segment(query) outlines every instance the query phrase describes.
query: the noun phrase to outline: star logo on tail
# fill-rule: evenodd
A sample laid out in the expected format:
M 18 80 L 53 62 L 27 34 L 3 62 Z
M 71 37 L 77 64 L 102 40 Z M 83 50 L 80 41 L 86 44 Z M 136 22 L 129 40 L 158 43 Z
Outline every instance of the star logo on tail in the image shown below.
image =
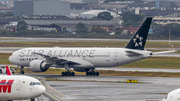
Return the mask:
M 135 42 L 135 47 L 140 47 L 138 46 L 142 47 L 142 43 L 143 37 L 139 36 L 139 35 L 138 33 L 135 37 L 134 39 L 133 37 L 134 44 Z

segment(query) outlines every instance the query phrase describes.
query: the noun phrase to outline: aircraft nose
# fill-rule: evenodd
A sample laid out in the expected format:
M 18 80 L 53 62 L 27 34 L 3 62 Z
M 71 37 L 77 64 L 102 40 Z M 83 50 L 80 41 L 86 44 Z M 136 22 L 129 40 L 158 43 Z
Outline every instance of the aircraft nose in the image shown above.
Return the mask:
M 13 61 L 12 56 L 9 57 L 9 58 L 10 63 L 11 62 Z
M 40 86 L 39 89 L 39 94 L 41 94 L 45 93 L 46 89 L 44 86 Z

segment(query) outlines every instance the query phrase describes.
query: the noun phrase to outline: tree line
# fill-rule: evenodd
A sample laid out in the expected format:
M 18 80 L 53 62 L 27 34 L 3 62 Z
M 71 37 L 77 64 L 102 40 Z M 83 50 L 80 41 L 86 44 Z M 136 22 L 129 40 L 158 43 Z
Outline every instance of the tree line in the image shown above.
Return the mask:
M 11 32 L 4 30 L 0 30 L 0 36 L 57 36 L 66 37 L 66 35 L 60 35 L 60 33 L 54 32 L 37 31 L 27 30 L 27 23 L 24 21 L 19 21 L 17 25 L 17 32 Z M 166 40 L 169 36 L 169 32 L 171 35 L 171 39 L 180 37 L 180 24 L 176 23 L 173 23 L 162 26 L 162 25 L 154 23 L 152 23 L 151 25 L 151 29 L 154 31 L 150 34 L 150 37 L 166 38 Z M 65 32 L 62 33 L 66 33 L 68 37 L 105 37 L 107 38 L 109 36 L 109 32 L 108 32 L 103 28 L 99 26 L 94 26 L 90 29 L 92 30 L 90 32 L 83 23 L 78 23 L 76 26 L 76 34 L 78 35 L 72 35 Z M 145 14 L 137 14 L 139 15 L 128 13 L 130 12 L 126 12 L 121 15 L 122 16 L 123 24 L 124 27 L 128 27 L 132 25 L 138 25 L 142 24 L 145 18 Z M 96 17 L 99 19 L 108 20 L 113 18 L 109 12 L 102 12 Z M 122 29 L 115 29 L 115 36 L 118 38 L 117 36 L 122 36 Z M 2 16 L 8 15 L 11 15 L 11 13 L 7 13 Z M 106 16 L 107 16 L 107 18 L 103 18 Z
M 143 0 L 105 0 L 104 3 L 114 2 L 119 1 L 133 1 L 138 2 Z

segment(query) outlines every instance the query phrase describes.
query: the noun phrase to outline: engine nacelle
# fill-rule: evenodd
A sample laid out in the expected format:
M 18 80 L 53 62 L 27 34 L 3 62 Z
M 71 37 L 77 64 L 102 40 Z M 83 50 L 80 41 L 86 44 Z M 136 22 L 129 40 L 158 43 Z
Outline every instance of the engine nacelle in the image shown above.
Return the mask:
M 31 71 L 36 72 L 45 72 L 49 67 L 49 65 L 43 61 L 41 60 L 34 60 L 30 62 L 29 67 Z
M 90 70 L 90 69 L 95 67 L 93 64 L 87 61 L 81 60 L 81 64 L 78 64 L 70 65 L 71 69 L 72 68 L 76 71 L 81 72 L 85 72 Z

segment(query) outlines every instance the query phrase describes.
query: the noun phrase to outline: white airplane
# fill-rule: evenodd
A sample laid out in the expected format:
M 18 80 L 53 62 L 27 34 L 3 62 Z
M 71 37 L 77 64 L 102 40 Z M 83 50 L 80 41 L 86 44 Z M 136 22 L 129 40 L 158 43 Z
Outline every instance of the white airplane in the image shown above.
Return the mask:
M 180 101 L 180 88 L 179 88 L 177 89 L 176 89 L 168 93 L 167 96 L 161 101 Z
M 40 81 L 32 77 L 19 75 L 11 75 L 11 74 L 10 70 L 8 66 L 6 66 L 7 72 L 8 75 L 0 75 L 0 101 L 11 100 L 20 100 L 29 99 L 33 99 L 43 94 L 44 92 L 45 94 L 45 90 L 46 90 L 44 86 L 40 83 Z
M 23 70 L 24 66 L 29 67 L 31 71 L 36 72 L 42 72 L 46 71 L 49 67 L 64 68 L 68 71 L 66 72 L 62 72 L 62 76 L 74 76 L 75 74 L 74 72 L 70 72 L 69 69 L 72 68 L 76 71 L 82 72 L 86 72 L 87 77 L 89 74 L 90 76 L 95 75 L 99 76 L 99 73 L 94 71 L 95 68 L 104 67 L 113 67 L 122 65 L 136 61 L 152 56 L 154 54 L 153 52 L 144 50 L 144 48 L 148 34 L 148 33 L 152 19 L 152 17 L 148 17 L 141 26 L 132 38 L 125 48 L 71 48 L 62 48 L 58 47 L 52 48 L 24 48 L 16 51 L 9 57 L 9 61 L 19 66 L 21 66 L 22 72 L 21 70 L 22 75 L 24 72 Z M 161 52 L 159 53 L 163 53 L 165 52 Z

